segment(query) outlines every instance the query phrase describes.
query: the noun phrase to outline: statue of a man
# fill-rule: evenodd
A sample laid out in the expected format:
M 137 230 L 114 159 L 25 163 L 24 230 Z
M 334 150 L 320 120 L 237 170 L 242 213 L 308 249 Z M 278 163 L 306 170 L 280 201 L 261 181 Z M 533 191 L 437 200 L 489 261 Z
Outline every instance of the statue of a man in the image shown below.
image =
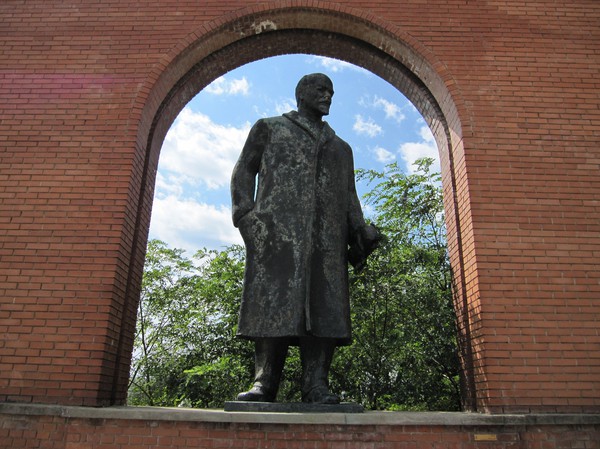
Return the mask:
M 275 400 L 289 345 L 299 345 L 303 372 L 302 385 L 302 400 L 309 403 L 336 404 L 340 402 L 339 397 L 328 390 L 328 373 L 336 346 L 350 344 L 351 336 L 347 266 L 349 261 L 357 268 L 361 267 L 380 239 L 379 231 L 365 222 L 355 187 L 353 158 L 350 146 L 336 135 L 322 117 L 328 115 L 334 90 L 331 80 L 323 74 L 309 74 L 300 79 L 296 89 L 297 110 L 279 116 L 259 120 L 252 128 L 233 172 L 231 183 L 233 221 L 244 239 L 247 254 L 243 293 L 239 321 L 238 336 L 253 340 L 255 344 L 255 385 L 248 391 L 237 395 L 240 401 L 271 402 Z

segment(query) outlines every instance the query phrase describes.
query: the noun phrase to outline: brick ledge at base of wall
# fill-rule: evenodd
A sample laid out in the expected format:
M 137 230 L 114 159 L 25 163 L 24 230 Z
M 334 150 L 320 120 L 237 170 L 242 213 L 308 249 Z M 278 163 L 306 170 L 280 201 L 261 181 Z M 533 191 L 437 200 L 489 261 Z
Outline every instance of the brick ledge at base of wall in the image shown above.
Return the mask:
M 221 410 L 151 407 L 132 407 L 120 406 L 100 408 L 38 404 L 10 403 L 0 403 L 0 415 L 53 416 L 68 418 L 128 420 L 176 421 L 222 423 L 298 424 L 364 425 L 467 426 L 546 425 L 600 425 L 600 414 L 487 414 L 456 412 L 392 412 L 374 411 L 355 414 L 333 413 L 267 413 L 245 412 L 226 412 Z

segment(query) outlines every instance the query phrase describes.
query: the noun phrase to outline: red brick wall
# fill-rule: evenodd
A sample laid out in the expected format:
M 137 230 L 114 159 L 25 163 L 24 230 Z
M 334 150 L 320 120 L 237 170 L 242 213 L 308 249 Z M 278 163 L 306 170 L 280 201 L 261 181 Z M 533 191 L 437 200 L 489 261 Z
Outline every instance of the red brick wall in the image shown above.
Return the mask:
M 327 415 L 314 414 L 285 423 L 266 417 L 256 417 L 228 416 L 222 413 L 202 413 L 203 419 L 180 409 L 170 413 L 173 419 L 107 418 L 84 416 L 30 415 L 26 414 L 0 415 L 0 449 L 36 448 L 51 449 L 127 449 L 174 448 L 315 449 L 539 449 L 600 449 L 600 420 L 571 415 L 556 419 L 544 419 L 541 415 L 527 417 L 515 415 L 507 419 L 501 416 L 492 416 L 488 419 L 471 419 L 468 414 L 450 414 L 425 418 L 422 413 L 390 413 L 397 416 L 390 420 L 386 413 L 370 413 L 357 417 L 345 417 L 354 423 L 344 423 Z M 135 409 L 116 410 L 117 415 L 136 414 Z M 179 412 L 187 413 L 192 419 L 178 419 Z M 73 414 L 80 415 L 76 409 Z
M 158 153 L 166 130 L 187 99 L 222 72 L 256 58 L 288 52 L 312 52 L 342 58 L 363 65 L 393 83 L 415 103 L 434 129 L 442 158 L 452 262 L 454 268 L 467 400 L 481 412 L 575 412 L 600 410 L 600 337 L 599 333 L 600 253 L 600 124 L 600 3 L 596 1 L 370 1 L 350 0 L 340 3 L 305 0 L 262 2 L 238 1 L 54 1 L 0 2 L 0 325 L 0 401 L 35 402 L 97 406 L 123 402 Z M 255 25 L 267 19 L 278 28 L 253 37 Z M 330 46 L 322 40 L 323 32 L 335 33 Z

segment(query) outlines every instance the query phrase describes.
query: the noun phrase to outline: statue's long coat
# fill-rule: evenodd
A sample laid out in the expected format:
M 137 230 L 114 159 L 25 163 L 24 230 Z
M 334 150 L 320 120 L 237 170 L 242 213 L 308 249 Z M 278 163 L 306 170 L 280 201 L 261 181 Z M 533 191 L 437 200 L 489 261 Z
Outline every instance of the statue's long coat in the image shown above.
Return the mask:
M 233 222 L 239 228 L 246 245 L 247 258 L 238 331 L 239 336 L 248 338 L 267 337 L 296 337 L 309 335 L 337 339 L 339 344 L 348 344 L 351 338 L 347 263 L 347 250 L 350 236 L 365 225 L 355 186 L 352 150 L 324 121 L 320 130 L 293 111 L 282 116 L 259 120 L 251 130 L 234 170 L 231 183 Z

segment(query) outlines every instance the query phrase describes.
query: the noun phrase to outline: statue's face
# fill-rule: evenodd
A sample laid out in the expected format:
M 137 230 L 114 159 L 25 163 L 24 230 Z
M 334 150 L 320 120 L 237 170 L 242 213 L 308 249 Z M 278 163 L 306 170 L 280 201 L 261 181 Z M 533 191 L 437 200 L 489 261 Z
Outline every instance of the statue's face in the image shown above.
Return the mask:
M 318 116 L 328 115 L 331 104 L 333 93 L 333 86 L 330 80 L 325 77 L 318 77 L 311 83 L 305 86 L 302 93 L 302 104 L 303 108 Z

